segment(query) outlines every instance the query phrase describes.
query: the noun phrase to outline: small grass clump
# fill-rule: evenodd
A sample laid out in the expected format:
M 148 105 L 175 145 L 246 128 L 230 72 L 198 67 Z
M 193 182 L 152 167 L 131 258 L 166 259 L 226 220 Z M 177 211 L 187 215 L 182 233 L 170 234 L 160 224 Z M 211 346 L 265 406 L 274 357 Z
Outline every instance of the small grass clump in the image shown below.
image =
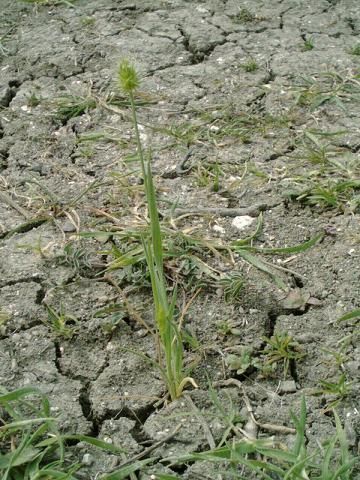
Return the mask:
M 360 56 L 360 43 L 359 43 L 355 45 L 350 49 L 350 54 L 353 55 Z
M 246 62 L 241 65 L 241 66 L 245 72 L 250 73 L 252 73 L 258 70 L 259 68 L 259 66 L 255 59 L 251 58 L 249 58 Z
M 57 312 L 50 306 L 45 304 L 48 316 L 46 324 L 56 336 L 66 338 L 72 338 L 76 331 L 76 327 L 77 319 L 71 315 L 66 314 L 62 306 L 59 312 Z
M 233 303 L 238 301 L 240 297 L 244 284 L 244 279 L 243 275 L 239 272 L 234 272 L 227 275 L 222 278 L 218 281 L 219 286 L 223 288 L 224 296 L 225 301 L 229 303 Z
M 314 49 L 314 41 L 313 37 L 309 36 L 311 37 L 304 38 L 304 40 L 303 47 L 302 47 L 304 51 L 310 51 Z
M 65 95 L 65 96 L 57 98 L 55 102 L 57 108 L 55 116 L 64 124 L 72 118 L 82 115 L 96 108 L 97 104 L 95 99 L 89 95 L 89 96 L 84 97 L 72 95 Z
M 256 15 L 252 13 L 249 9 L 242 7 L 244 8 L 241 8 L 238 14 L 234 17 L 234 21 L 236 21 L 236 23 L 250 23 L 255 21 L 256 19 Z
M 326 395 L 329 399 L 323 411 L 328 411 L 336 407 L 346 398 L 353 392 L 352 383 L 348 381 L 346 376 L 343 372 L 337 380 L 332 382 L 325 380 L 321 380 L 319 389 L 316 391 L 316 395 Z
M 264 337 L 266 345 L 262 352 L 264 359 L 264 370 L 267 371 L 269 367 L 276 370 L 278 364 L 282 364 L 284 378 L 286 378 L 289 369 L 294 361 L 299 360 L 306 355 L 301 350 L 300 345 L 290 336 L 285 332 L 283 333 L 277 333 L 270 338 Z

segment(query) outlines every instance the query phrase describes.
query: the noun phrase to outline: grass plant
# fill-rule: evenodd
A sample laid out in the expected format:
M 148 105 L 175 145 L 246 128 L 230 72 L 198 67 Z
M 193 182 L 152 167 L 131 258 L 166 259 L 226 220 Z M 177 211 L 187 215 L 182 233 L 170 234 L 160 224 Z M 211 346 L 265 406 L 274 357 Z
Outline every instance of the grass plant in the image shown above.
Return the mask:
M 266 345 L 263 351 L 265 372 L 269 366 L 276 368 L 279 363 L 282 364 L 284 378 L 286 378 L 288 372 L 292 362 L 299 360 L 306 355 L 301 351 L 300 346 L 288 333 L 284 332 L 285 333 L 277 333 L 270 338 L 264 337 Z
M 56 107 L 57 105 L 56 117 L 64 124 L 72 118 L 82 115 L 93 109 L 95 109 L 97 105 L 96 101 L 93 97 L 89 95 L 85 97 L 78 96 L 72 95 L 66 95 L 56 99 L 55 101 Z
M 247 23 L 251 23 L 255 21 L 256 20 L 256 16 L 248 9 L 244 7 L 242 8 L 241 8 L 238 14 L 234 17 L 234 21 L 236 21 L 236 23 L 242 23 L 240 24 Z
M 46 323 L 54 334 L 57 336 L 65 338 L 71 338 L 75 334 L 76 328 L 77 319 L 70 315 L 66 314 L 62 306 L 61 307 L 59 312 L 57 312 L 50 306 L 45 304 L 48 316 L 47 322 Z
M 254 58 L 249 58 L 246 62 L 241 65 L 245 72 L 251 73 L 257 71 L 259 68 L 259 66 Z
M 314 42 L 313 37 L 309 36 L 311 37 L 304 38 L 303 49 L 305 51 L 309 51 L 314 49 Z
M 359 43 L 355 45 L 350 49 L 350 54 L 360 56 L 360 43 Z
M 244 284 L 244 279 L 243 275 L 239 272 L 234 272 L 225 276 L 219 280 L 219 286 L 223 288 L 224 294 L 224 298 L 226 302 L 233 303 L 239 300 L 241 295 Z
M 119 86 L 129 97 L 137 146 L 137 152 L 140 162 L 150 220 L 149 233 L 141 237 L 143 250 L 150 275 L 154 302 L 155 318 L 162 352 L 160 352 L 159 365 L 165 379 L 169 395 L 172 400 L 178 398 L 186 385 L 190 383 L 196 387 L 195 381 L 184 373 L 183 354 L 183 344 L 180 330 L 175 320 L 176 294 L 176 287 L 170 299 L 168 295 L 168 289 L 164 274 L 164 255 L 162 237 L 155 188 L 151 168 L 151 153 L 144 153 L 140 137 L 134 94 L 139 85 L 138 74 L 133 66 L 124 60 L 120 65 L 118 74 Z
M 324 380 L 320 381 L 320 386 L 316 393 L 318 395 L 326 395 L 329 399 L 323 411 L 328 411 L 338 406 L 340 402 L 341 402 L 352 393 L 353 390 L 351 382 L 348 381 L 345 374 L 343 372 L 337 380 L 332 382 Z

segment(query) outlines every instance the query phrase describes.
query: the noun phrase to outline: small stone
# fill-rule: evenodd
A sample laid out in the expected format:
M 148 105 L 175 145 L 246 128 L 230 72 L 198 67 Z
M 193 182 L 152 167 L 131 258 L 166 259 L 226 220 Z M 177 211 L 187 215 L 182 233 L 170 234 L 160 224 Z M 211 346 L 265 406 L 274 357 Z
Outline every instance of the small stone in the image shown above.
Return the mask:
M 295 393 L 297 389 L 296 386 L 296 384 L 294 380 L 289 380 L 285 381 L 282 381 L 280 385 L 279 392 L 279 394 Z
M 76 229 L 74 225 L 69 221 L 66 221 L 62 227 L 64 232 L 67 233 L 71 233 L 76 231 Z
M 216 224 L 213 226 L 213 230 L 221 234 L 224 234 L 225 232 L 225 228 L 224 228 L 221 226 Z
M 87 453 L 83 455 L 82 461 L 81 461 L 83 465 L 89 465 L 93 464 L 94 460 L 93 456 L 91 454 Z
M 243 230 L 245 228 L 249 226 L 253 223 L 255 219 L 254 218 L 247 215 L 243 215 L 245 216 L 235 216 L 232 222 L 232 226 L 239 230 Z

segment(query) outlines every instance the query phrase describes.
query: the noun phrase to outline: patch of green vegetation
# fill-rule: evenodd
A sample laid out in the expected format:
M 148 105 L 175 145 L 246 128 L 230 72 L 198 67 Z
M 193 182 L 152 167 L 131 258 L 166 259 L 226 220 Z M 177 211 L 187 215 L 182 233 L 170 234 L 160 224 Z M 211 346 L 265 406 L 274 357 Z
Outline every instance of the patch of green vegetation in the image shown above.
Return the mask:
M 56 259 L 57 264 L 67 266 L 73 269 L 74 273 L 81 274 L 87 271 L 92 268 L 90 263 L 87 249 L 78 241 L 70 242 L 66 244 L 62 252 Z
M 76 229 L 78 229 L 80 220 L 74 209 L 74 208 L 83 197 L 90 191 L 100 186 L 102 182 L 95 180 L 67 202 L 63 202 L 57 195 L 57 194 L 48 188 L 46 184 L 34 177 L 26 179 L 26 183 L 30 185 L 31 190 L 29 194 L 33 201 L 37 200 L 41 202 L 37 217 L 30 222 L 32 223 L 50 221 L 55 217 L 66 215 Z M 22 225 L 25 229 L 26 224 Z M 34 189 L 33 185 L 37 186 Z
M 221 399 L 209 381 L 209 390 L 210 398 L 217 412 L 216 416 L 226 427 L 219 442 L 217 446 L 220 447 L 227 444 L 228 439 L 232 432 L 236 431 L 239 427 L 245 423 L 245 420 L 239 413 L 237 406 L 234 404 L 230 394 L 227 394 L 226 389 L 222 392 L 225 394 L 225 399 Z
M 75 474 L 83 467 L 79 462 L 73 463 L 71 453 L 68 443 L 80 442 L 121 458 L 125 454 L 123 449 L 94 437 L 83 435 L 61 434 L 48 399 L 39 389 L 31 387 L 20 388 L 9 392 L 0 386 L 0 475 L 2 480 L 56 480 L 76 480 L 84 477 L 82 472 L 81 477 Z M 154 459 L 150 458 L 143 460 L 136 459 L 114 469 L 113 473 L 101 475 L 101 480 L 116 480 L 125 479 Z
M 239 301 L 242 291 L 244 284 L 244 278 L 242 274 L 238 272 L 233 272 L 219 279 L 218 283 L 223 289 L 225 302 L 232 303 Z
M 112 303 L 101 309 L 95 312 L 94 317 L 97 318 L 104 318 L 105 320 L 102 326 L 104 333 L 108 335 L 112 335 L 119 327 L 122 323 L 124 318 L 126 318 L 127 314 L 126 310 L 123 304 L 116 303 Z
M 314 42 L 313 37 L 309 36 L 311 37 L 304 38 L 303 49 L 305 51 L 309 51 L 314 49 Z
M 55 99 L 55 104 L 57 108 L 55 116 L 64 124 L 72 118 L 82 115 L 96 108 L 97 104 L 95 99 L 91 96 L 83 97 L 72 95 L 66 95 Z
M 242 7 L 244 8 L 241 8 L 238 14 L 233 18 L 236 23 L 250 23 L 255 21 L 257 17 L 256 16 L 256 15 L 252 13 L 249 9 Z
M 264 337 L 266 345 L 262 352 L 264 360 L 264 366 L 266 371 L 269 366 L 274 372 L 277 368 L 278 364 L 282 364 L 284 379 L 286 377 L 292 362 L 302 359 L 305 355 L 302 351 L 300 346 L 291 336 L 286 333 L 277 333 L 270 338 Z
M 35 107 L 39 105 L 41 102 L 41 98 L 39 97 L 33 92 L 27 98 L 27 106 L 31 107 Z
M 7 38 L 11 33 L 14 30 L 15 26 L 10 24 L 9 28 L 1 35 L 0 36 L 0 56 L 7 56 L 10 52 L 10 51 L 5 45 Z M 3 27 L 4 29 L 6 25 L 3 20 Z M 6 24 L 9 25 L 9 24 L 10 23 Z
M 211 186 L 214 192 L 218 192 L 220 187 L 220 179 L 224 174 L 218 163 L 211 163 L 206 164 L 199 164 L 193 174 L 195 178 L 196 184 L 200 187 L 207 187 Z
M 248 346 L 244 346 L 246 347 L 241 347 L 239 352 L 235 354 L 229 354 L 225 357 L 225 361 L 227 365 L 231 370 L 235 370 L 237 375 L 241 375 L 246 373 L 250 368 L 254 368 L 258 370 L 262 370 L 263 368 L 260 359 L 255 356 L 254 353 L 253 348 Z
M 75 0 L 18 0 L 24 3 L 27 3 L 35 5 L 60 5 L 62 4 L 71 8 L 74 8 L 73 2 L 74 4 Z
M 292 125 L 293 119 L 290 114 L 288 115 L 275 116 L 266 114 L 265 115 L 235 111 L 231 106 L 222 105 L 212 112 L 206 111 L 194 112 L 195 114 L 193 119 L 168 126 L 154 126 L 153 130 L 167 135 L 175 139 L 176 143 L 184 145 L 188 147 L 195 144 L 209 142 L 217 146 L 222 142 L 227 141 L 239 141 L 243 143 L 251 143 L 252 136 L 257 133 L 265 135 L 270 131 L 287 129 Z
M 241 64 L 241 66 L 244 70 L 246 72 L 251 73 L 257 71 L 259 68 L 259 66 L 255 59 L 251 58 L 249 58 L 245 63 Z
M 66 338 L 72 338 L 75 333 L 77 329 L 76 326 L 77 320 L 73 315 L 66 314 L 62 306 L 61 305 L 60 312 L 56 312 L 53 308 L 46 304 L 45 305 L 48 317 L 46 324 L 56 336 Z
M 188 462 L 209 462 L 217 465 L 227 478 L 241 479 L 252 478 L 257 478 L 267 480 L 274 479 L 301 480 L 355 480 L 354 476 L 360 457 L 352 455 L 346 436 L 339 417 L 334 410 L 333 415 L 335 423 L 335 433 L 316 449 L 309 451 L 306 430 L 306 403 L 303 397 L 299 416 L 291 415 L 296 431 L 296 436 L 290 447 L 278 444 L 270 438 L 259 439 L 248 436 L 240 440 L 233 440 L 225 445 L 208 451 L 180 456 L 173 456 L 165 460 L 175 464 L 184 464 Z M 180 480 L 177 476 L 158 474 L 159 480 Z
M 327 132 L 313 130 L 304 132 L 299 150 L 303 152 L 298 158 L 307 162 L 301 166 L 306 169 L 305 173 L 289 179 L 290 185 L 283 195 L 297 201 L 325 209 L 336 209 L 342 211 L 354 212 L 359 208 L 360 202 L 359 192 L 360 188 L 359 176 L 360 172 L 360 166 L 356 155 L 347 148 L 332 143 L 331 138 L 347 133 L 343 131 Z M 310 163 L 314 168 L 308 172 L 306 163 Z M 323 139 L 331 140 L 324 143 Z
M 320 381 L 320 388 L 316 391 L 316 395 L 325 395 L 330 398 L 324 408 L 325 411 L 328 411 L 338 406 L 340 402 L 341 402 L 352 393 L 353 389 L 352 387 L 352 383 L 348 381 L 345 374 L 341 374 L 337 381 L 330 382 L 328 381 Z
M 94 26 L 96 22 L 96 18 L 91 16 L 87 16 L 82 18 L 81 19 L 81 24 L 85 27 L 92 27 Z
M 94 148 L 90 147 L 86 147 L 82 148 L 80 148 L 77 150 L 78 156 L 82 158 L 89 159 L 93 157 L 95 152 Z
M 278 271 L 275 264 L 269 263 L 260 257 L 261 254 L 270 255 L 286 255 L 300 252 L 310 248 L 322 238 L 323 234 L 318 235 L 308 241 L 296 246 L 283 248 L 263 248 L 254 246 L 253 242 L 261 230 L 262 220 L 260 215 L 255 232 L 247 238 L 224 245 L 203 237 L 188 234 L 181 231 L 164 225 L 162 226 L 163 256 L 167 273 L 175 285 L 180 284 L 187 289 L 198 288 L 205 285 L 218 287 L 218 283 L 223 277 L 220 271 L 211 266 L 214 259 L 227 265 L 232 263 L 232 255 L 236 254 L 246 262 L 269 276 L 281 289 L 287 289 L 283 276 L 284 268 Z M 148 275 L 145 265 L 145 254 L 141 239 L 146 235 L 147 226 L 132 228 L 127 227 L 115 229 L 110 225 L 110 231 L 98 231 L 80 234 L 82 237 L 107 238 L 111 235 L 114 240 L 114 245 L 110 251 L 102 251 L 103 254 L 112 255 L 114 259 L 108 265 L 108 271 L 114 271 L 126 269 L 128 273 L 126 277 L 134 282 L 136 279 L 140 280 L 140 286 L 144 285 L 143 281 Z M 230 282 L 229 295 L 237 293 L 234 287 L 240 285 L 240 278 Z
M 6 309 L 0 308 L 0 330 L 1 332 L 1 328 L 12 318 L 12 314 L 5 310 Z
M 360 74 L 348 71 L 344 72 L 324 72 L 315 73 L 310 77 L 304 76 L 300 78 L 297 85 L 293 87 L 295 94 L 295 103 L 301 106 L 308 107 L 313 111 L 326 104 L 331 104 L 336 106 L 346 112 L 346 104 L 360 101 Z
M 358 320 L 360 319 L 360 309 L 354 309 L 354 310 L 342 316 L 338 319 L 338 322 L 341 322 L 355 319 Z
M 350 49 L 350 54 L 358 56 L 360 56 L 360 43 L 359 43 L 355 45 Z
M 304 203 L 324 209 L 335 209 L 341 211 L 346 211 L 354 213 L 360 206 L 360 195 L 355 193 L 360 190 L 360 180 L 322 180 L 312 181 L 306 180 L 306 188 L 299 188 L 299 184 L 296 189 L 284 191 L 284 196 L 302 203 Z

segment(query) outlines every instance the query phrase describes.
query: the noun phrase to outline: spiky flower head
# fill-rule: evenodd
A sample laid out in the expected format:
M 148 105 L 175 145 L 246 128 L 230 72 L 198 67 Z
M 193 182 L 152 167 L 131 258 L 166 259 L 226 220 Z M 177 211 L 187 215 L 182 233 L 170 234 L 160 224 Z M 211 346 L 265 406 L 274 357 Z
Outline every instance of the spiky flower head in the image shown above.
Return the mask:
M 128 60 L 125 59 L 120 63 L 118 73 L 118 79 L 120 88 L 126 93 L 130 93 L 137 89 L 140 83 L 137 73 L 134 66 L 130 64 Z

